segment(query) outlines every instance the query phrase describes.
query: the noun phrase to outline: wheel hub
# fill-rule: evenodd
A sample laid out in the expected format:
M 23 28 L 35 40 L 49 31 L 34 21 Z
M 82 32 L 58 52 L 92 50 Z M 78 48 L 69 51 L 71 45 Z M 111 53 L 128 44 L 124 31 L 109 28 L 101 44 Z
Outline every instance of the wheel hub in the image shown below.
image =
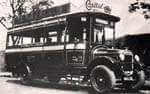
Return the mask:
M 99 82 L 103 82 L 103 78 L 99 78 Z

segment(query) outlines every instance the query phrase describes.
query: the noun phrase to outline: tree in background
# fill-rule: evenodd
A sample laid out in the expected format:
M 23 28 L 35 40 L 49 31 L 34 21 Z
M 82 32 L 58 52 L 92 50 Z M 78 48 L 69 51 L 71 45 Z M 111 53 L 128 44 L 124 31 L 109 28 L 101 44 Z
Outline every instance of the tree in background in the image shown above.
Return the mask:
M 20 16 L 28 14 L 32 12 L 33 13 L 35 13 L 40 10 L 43 9 L 51 7 L 54 3 L 52 0 L 7 0 L 4 2 L 3 3 L 5 3 L 5 6 L 2 6 L 2 5 L 1 3 L 1 8 L 2 7 L 8 6 L 11 11 L 9 11 L 11 12 L 7 14 L 9 15 L 5 15 L 5 18 L 10 21 L 11 19 L 11 22 L 12 26 L 13 26 L 15 22 L 14 22 L 16 17 L 22 17 Z
M 36 4 L 33 3 L 32 10 L 33 12 L 36 11 L 50 8 L 54 3 L 53 1 L 49 0 L 43 0 L 38 3 Z
M 9 0 L 12 11 L 12 16 L 15 16 L 13 17 L 18 16 L 19 16 L 23 14 L 24 13 L 26 13 L 24 5 L 26 1 L 27 0 Z
M 40 1 L 37 3 L 36 4 L 32 3 L 33 6 L 31 6 L 30 14 L 35 15 L 40 15 L 40 12 L 43 10 L 47 10 L 45 9 L 51 8 L 54 3 L 53 1 L 49 0 L 44 0 Z
M 150 17 L 150 0 L 136 0 L 135 2 L 130 4 L 129 9 L 130 14 L 131 13 L 136 12 L 141 12 L 142 14 L 142 16 L 143 14 L 145 19 L 149 19 Z

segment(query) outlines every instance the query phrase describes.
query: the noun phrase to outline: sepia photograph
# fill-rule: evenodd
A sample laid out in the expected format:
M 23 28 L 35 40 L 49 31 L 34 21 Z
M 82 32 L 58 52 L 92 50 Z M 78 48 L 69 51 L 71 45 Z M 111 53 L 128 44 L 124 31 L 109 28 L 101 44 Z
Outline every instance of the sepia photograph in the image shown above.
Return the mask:
M 0 90 L 1 94 L 150 94 L 150 21 L 150 0 L 0 0 Z

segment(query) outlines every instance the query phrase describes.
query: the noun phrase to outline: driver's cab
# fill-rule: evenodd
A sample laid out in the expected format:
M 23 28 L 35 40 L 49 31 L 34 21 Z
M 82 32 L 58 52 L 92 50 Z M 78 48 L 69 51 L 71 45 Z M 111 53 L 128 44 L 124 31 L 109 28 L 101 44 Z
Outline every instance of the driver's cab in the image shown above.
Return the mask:
M 86 20 L 88 19 L 85 17 L 78 17 L 74 16 L 76 17 L 70 17 L 66 20 L 68 21 L 67 34 L 66 40 L 69 44 L 70 43 L 82 42 L 88 39 L 87 36 L 88 30 L 87 32 L 88 26 L 88 24 Z
M 67 57 L 68 61 L 67 63 L 73 65 L 74 65 L 85 64 L 83 63 L 90 61 L 88 60 L 92 50 L 94 48 L 97 46 L 103 46 L 112 47 L 114 46 L 114 42 L 113 42 L 115 38 L 115 22 L 119 21 L 120 19 L 117 17 L 102 13 L 98 13 L 88 12 L 86 13 L 81 13 L 70 15 L 67 19 L 67 25 L 65 41 L 66 43 L 65 48 L 67 49 L 66 52 Z
M 94 24 L 91 24 L 92 29 L 91 30 L 91 45 L 94 46 L 99 45 L 103 46 L 114 47 L 115 35 L 115 21 L 101 19 L 101 16 L 96 17 L 98 16 L 94 17 L 92 17 L 93 23 Z

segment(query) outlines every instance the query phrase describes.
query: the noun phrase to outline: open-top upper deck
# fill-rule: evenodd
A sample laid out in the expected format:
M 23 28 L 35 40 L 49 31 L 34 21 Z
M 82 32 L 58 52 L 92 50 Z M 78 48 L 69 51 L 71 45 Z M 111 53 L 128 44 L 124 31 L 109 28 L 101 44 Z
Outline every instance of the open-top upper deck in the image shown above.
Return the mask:
M 57 16 L 51 17 L 41 18 L 43 19 L 28 22 L 21 24 L 16 25 L 13 27 L 9 28 L 8 34 L 13 34 L 25 31 L 39 29 L 37 28 L 42 28 L 54 25 L 61 24 L 65 24 L 67 22 L 67 18 L 72 17 L 77 17 L 77 16 L 81 17 L 85 17 L 90 16 L 99 18 L 103 20 L 111 21 L 116 22 L 120 21 L 120 18 L 112 15 L 99 12 L 76 12 L 74 13 L 70 13 L 62 14 Z

